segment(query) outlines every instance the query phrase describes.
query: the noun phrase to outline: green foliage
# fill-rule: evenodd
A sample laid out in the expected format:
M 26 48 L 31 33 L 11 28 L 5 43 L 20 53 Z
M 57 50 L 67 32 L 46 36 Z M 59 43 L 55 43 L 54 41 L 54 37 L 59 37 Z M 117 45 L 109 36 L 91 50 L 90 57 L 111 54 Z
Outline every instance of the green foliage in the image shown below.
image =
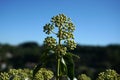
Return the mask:
M 78 76 L 78 80 L 90 80 L 92 79 L 85 74 L 82 74 Z
M 0 75 L 0 80 L 49 80 L 53 77 L 53 72 L 50 70 L 44 69 L 46 68 L 42 68 L 39 70 L 38 71 L 35 75 L 34 79 L 33 78 L 33 71 L 29 69 L 11 69 L 7 72 L 1 72 Z
M 67 73 L 67 66 L 65 61 L 63 57 L 61 60 L 60 58 L 60 73 L 61 77 L 62 75 L 66 75 Z
M 71 53 L 67 53 L 64 57 L 65 61 L 67 65 L 68 73 L 67 71 L 67 76 L 72 80 L 73 80 L 75 75 L 74 74 L 74 64 Z
M 97 80 L 120 80 L 120 75 L 114 70 L 109 69 L 104 72 L 101 72 L 98 76 Z

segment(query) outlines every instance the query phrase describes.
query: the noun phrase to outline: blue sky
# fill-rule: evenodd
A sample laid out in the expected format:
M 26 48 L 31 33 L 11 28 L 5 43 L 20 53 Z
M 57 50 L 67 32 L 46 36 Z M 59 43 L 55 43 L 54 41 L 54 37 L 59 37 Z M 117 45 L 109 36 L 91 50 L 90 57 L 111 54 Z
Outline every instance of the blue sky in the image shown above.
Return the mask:
M 101 45 L 116 44 L 120 44 L 120 0 L 0 0 L 0 43 L 7 43 L 11 44 L 16 45 L 23 42 L 34 41 L 40 44 L 42 44 L 44 39 L 47 35 L 43 32 L 43 26 L 47 23 L 49 22 L 51 17 L 56 15 L 60 13 L 64 13 L 66 15 L 71 18 L 76 27 L 76 29 L 74 33 L 75 37 L 75 41 L 80 44 L 87 45 Z

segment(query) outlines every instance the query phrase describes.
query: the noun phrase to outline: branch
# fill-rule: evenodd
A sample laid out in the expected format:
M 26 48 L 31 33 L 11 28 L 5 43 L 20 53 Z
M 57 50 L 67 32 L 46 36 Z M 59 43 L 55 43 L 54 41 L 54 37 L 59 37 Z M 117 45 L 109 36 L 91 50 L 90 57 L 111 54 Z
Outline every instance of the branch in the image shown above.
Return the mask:
M 51 31 L 52 33 L 57 35 L 58 34 L 53 31 Z

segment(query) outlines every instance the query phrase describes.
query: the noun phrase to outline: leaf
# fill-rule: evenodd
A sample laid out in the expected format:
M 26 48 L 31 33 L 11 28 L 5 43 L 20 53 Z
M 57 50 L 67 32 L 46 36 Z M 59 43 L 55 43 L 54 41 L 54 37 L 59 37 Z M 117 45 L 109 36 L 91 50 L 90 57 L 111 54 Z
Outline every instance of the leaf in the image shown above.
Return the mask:
M 45 62 L 45 61 L 48 56 L 47 52 L 45 52 L 41 55 L 40 60 L 41 58 L 41 62 Z
M 44 52 L 41 56 L 41 61 L 42 65 L 46 66 L 47 64 L 47 62 L 48 64 L 50 60 L 55 57 L 54 51 L 48 49 L 47 48 L 45 52 L 44 50 Z
M 66 63 L 68 72 L 67 71 L 67 75 L 70 79 L 71 80 L 75 79 L 74 78 L 74 63 L 72 57 L 73 56 L 69 53 L 67 53 L 64 57 L 64 59 Z
M 60 75 L 67 75 L 67 66 L 64 59 L 63 60 L 63 56 L 60 60 Z
M 37 65 L 33 71 L 33 80 L 36 74 L 40 69 L 40 68 L 45 67 L 48 62 L 49 64 L 49 60 L 51 60 L 51 58 L 52 58 L 56 55 L 52 53 L 54 52 L 47 50 L 43 55 L 42 53 L 41 59 L 41 63 Z
M 54 67 L 55 68 L 54 64 L 55 65 L 54 63 L 56 62 L 56 55 L 55 54 L 52 54 L 48 55 L 48 56 L 45 61 L 45 63 L 43 62 L 45 67 L 49 68 L 53 68 Z
M 77 55 L 69 52 L 67 54 L 71 55 L 71 56 L 76 58 L 79 59 L 80 59 L 80 56 Z
M 42 64 L 38 64 L 33 71 L 33 80 L 36 74 L 40 69 L 41 67 L 42 69 Z
M 74 57 L 79 59 L 81 58 L 77 55 L 70 53 L 68 54 L 70 54 Z

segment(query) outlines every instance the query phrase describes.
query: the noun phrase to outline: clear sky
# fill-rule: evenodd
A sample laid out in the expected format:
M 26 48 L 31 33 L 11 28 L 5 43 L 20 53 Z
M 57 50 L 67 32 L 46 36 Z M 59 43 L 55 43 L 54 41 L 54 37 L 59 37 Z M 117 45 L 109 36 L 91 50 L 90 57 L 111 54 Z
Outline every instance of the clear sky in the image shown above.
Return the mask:
M 43 26 L 47 23 L 49 22 L 51 17 L 56 15 L 60 13 L 63 13 L 72 19 L 73 23 L 76 25 L 76 29 L 74 33 L 75 37 L 75 41 L 80 44 L 91 45 L 101 45 L 116 44 L 120 44 L 120 0 L 0 0 L 0 43 L 7 43 L 11 44 L 16 45 L 20 43 L 30 41 L 34 41 L 40 44 L 42 44 L 44 39 L 47 35 L 43 32 Z

